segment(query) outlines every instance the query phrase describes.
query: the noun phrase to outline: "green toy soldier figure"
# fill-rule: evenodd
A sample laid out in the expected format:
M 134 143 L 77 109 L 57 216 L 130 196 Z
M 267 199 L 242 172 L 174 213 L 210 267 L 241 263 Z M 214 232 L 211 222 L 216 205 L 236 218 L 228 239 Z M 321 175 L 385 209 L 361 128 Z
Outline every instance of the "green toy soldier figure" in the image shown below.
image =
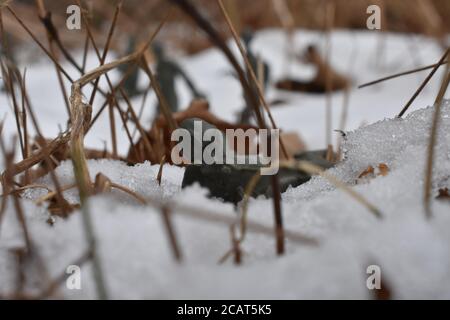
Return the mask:
M 250 46 L 253 39 L 253 34 L 250 30 L 246 29 L 242 32 L 241 37 L 247 53 L 247 57 L 254 72 L 258 77 L 258 60 L 252 51 Z M 249 123 L 250 119 L 253 115 L 253 109 L 250 107 L 251 103 L 248 96 L 244 91 L 245 106 L 239 117 L 239 123 Z M 266 89 L 268 84 L 270 74 L 270 70 L 268 64 L 260 60 L 263 66 L 263 76 L 264 74 L 263 83 L 263 88 Z M 250 75 L 250 71 L 246 69 L 247 77 L 256 97 L 257 95 L 257 89 L 254 85 Z
M 126 63 L 119 66 L 118 68 L 123 77 L 126 72 L 131 72 L 124 81 L 122 87 L 126 93 L 130 98 L 142 93 L 142 90 L 139 90 L 138 86 L 139 68 L 137 64 L 131 63 Z M 136 43 L 136 39 L 134 36 L 130 36 L 128 40 L 128 44 L 126 52 L 126 55 L 133 53 L 135 50 Z M 130 71 L 129 68 L 133 68 Z
M 183 78 L 191 91 L 194 98 L 201 98 L 205 96 L 198 91 L 193 82 L 179 65 L 166 57 L 163 46 L 159 43 L 154 43 L 152 46 L 153 51 L 156 61 L 156 78 L 159 83 L 162 93 L 166 100 L 172 112 L 178 112 L 178 98 L 175 86 L 175 81 L 178 76 Z M 158 102 L 157 111 L 158 115 L 160 112 L 160 106 Z

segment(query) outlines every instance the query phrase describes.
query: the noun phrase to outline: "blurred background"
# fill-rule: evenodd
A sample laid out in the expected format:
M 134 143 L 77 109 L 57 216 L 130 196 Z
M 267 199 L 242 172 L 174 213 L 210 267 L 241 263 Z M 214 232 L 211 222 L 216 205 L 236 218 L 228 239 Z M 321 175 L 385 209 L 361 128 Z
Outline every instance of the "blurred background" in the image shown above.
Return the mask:
M 374 4 L 381 8 L 382 30 L 396 32 L 421 34 L 436 37 L 441 37 L 450 31 L 450 24 L 447 19 L 450 15 L 450 1 L 446 0 L 335 0 L 335 16 L 333 27 L 341 29 L 366 29 L 367 7 Z M 326 25 L 326 0 L 290 0 L 282 1 L 289 11 L 285 12 L 276 7 L 277 0 L 223 0 L 224 4 L 238 30 L 245 26 L 256 30 L 269 27 L 300 28 L 323 30 Z M 118 24 L 118 31 L 125 33 L 146 34 L 146 31 L 155 26 L 165 17 L 171 2 L 166 0 L 125 0 Z M 193 54 L 211 46 L 210 42 L 189 17 L 176 8 L 158 37 L 167 41 L 170 46 L 187 54 Z M 68 30 L 64 27 L 67 16 L 66 11 L 67 6 L 76 2 L 72 0 L 48 1 L 43 2 L 51 13 L 54 24 L 60 29 L 61 37 L 68 46 L 82 46 L 84 42 L 84 33 Z M 107 31 L 117 1 L 109 0 L 82 1 L 83 6 L 90 8 L 90 16 L 93 29 L 99 36 L 99 43 Z M 215 1 L 207 0 L 194 0 L 192 1 L 210 21 L 214 21 L 216 28 L 229 36 L 225 22 Z M 32 0 L 15 0 L 13 3 L 17 11 L 33 30 L 40 30 L 42 26 L 36 13 L 36 3 Z M 17 42 L 30 40 L 25 32 L 11 17 L 5 15 L 4 20 L 5 28 Z M 121 48 L 121 38 L 116 36 L 113 40 L 113 48 Z M 39 37 L 45 37 L 45 33 L 40 33 Z

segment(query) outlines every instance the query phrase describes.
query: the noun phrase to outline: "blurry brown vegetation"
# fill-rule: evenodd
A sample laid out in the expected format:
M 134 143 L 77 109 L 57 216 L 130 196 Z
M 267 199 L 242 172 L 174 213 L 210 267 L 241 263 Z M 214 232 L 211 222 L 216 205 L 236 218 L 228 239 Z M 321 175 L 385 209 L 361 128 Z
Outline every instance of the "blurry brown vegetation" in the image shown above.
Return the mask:
M 366 9 L 370 4 L 378 4 L 382 9 L 382 29 L 397 32 L 410 32 L 437 36 L 450 32 L 450 23 L 446 21 L 450 15 L 450 0 L 333 0 L 336 4 L 336 9 L 334 23 L 334 28 L 365 29 L 367 16 Z M 121 41 L 129 34 L 144 34 L 162 20 L 171 5 L 171 1 L 163 0 L 124 0 L 122 14 L 118 22 L 118 30 L 122 33 L 122 37 L 117 37 L 112 47 L 123 51 L 125 41 Z M 274 7 L 274 0 L 223 0 L 237 29 L 247 26 L 256 29 L 271 27 L 281 27 L 282 25 Z M 173 47 L 183 50 L 188 53 L 194 53 L 211 46 L 208 39 L 184 13 L 175 7 L 174 13 L 159 36 L 162 39 L 168 40 Z M 325 25 L 325 8 L 327 0 L 285 0 L 296 28 L 323 29 Z M 70 31 L 65 28 L 66 10 L 67 6 L 76 2 L 71 0 L 64 0 L 52 1 L 48 0 L 44 2 L 47 8 L 52 14 L 52 18 L 59 31 L 64 42 L 71 46 L 83 46 L 83 32 Z M 103 34 L 108 25 L 109 19 L 114 11 L 116 1 L 110 0 L 83 0 L 83 5 L 91 8 L 91 21 L 94 31 L 99 35 Z M 224 35 L 228 35 L 225 22 L 215 1 L 205 0 L 194 0 L 192 1 L 210 21 L 215 21 Z M 29 25 L 39 31 L 42 27 L 35 9 L 35 0 L 13 0 L 12 4 Z M 28 37 L 11 17 L 5 16 L 6 30 L 13 33 L 15 39 L 27 41 Z

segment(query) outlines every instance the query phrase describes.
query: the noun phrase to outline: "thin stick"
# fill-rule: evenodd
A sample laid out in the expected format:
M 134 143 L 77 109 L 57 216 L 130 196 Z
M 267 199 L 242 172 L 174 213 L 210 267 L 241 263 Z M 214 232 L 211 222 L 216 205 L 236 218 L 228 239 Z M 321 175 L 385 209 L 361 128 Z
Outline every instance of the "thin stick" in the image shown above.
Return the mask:
M 18 81 L 20 85 L 21 91 L 22 101 L 22 111 L 21 109 L 22 115 L 22 123 L 24 142 L 24 158 L 27 158 L 30 152 L 30 148 L 29 144 L 28 135 L 27 113 L 26 105 L 25 92 L 24 94 L 25 87 L 21 84 L 26 81 L 25 80 L 26 76 L 26 68 L 24 71 L 23 77 L 18 77 Z M 28 169 L 25 173 L 25 184 L 28 184 L 30 181 L 30 177 Z
M 43 25 L 47 32 L 49 38 L 52 39 L 52 43 L 54 41 L 63 55 L 80 73 L 84 70 L 80 67 L 73 57 L 69 52 L 64 46 L 59 36 L 58 30 L 53 23 L 52 19 L 51 12 L 47 11 L 44 5 L 43 0 L 36 0 L 37 8 L 38 6 L 39 17 Z
M 21 127 L 20 114 L 20 113 L 17 101 L 15 94 L 15 89 L 13 77 L 15 77 L 18 71 L 11 66 L 8 66 L 8 80 L 7 78 L 9 88 L 8 92 L 11 97 L 13 103 L 14 113 L 15 117 L 16 127 L 18 134 L 20 146 L 21 148 L 22 158 L 25 159 L 25 154 L 23 136 Z
M 158 172 L 156 180 L 157 180 L 159 186 L 160 185 L 161 185 L 163 169 L 165 162 L 166 158 L 166 155 L 163 155 L 160 162 L 160 166 Z
M 412 74 L 418 72 L 427 70 L 435 67 L 439 67 L 443 65 L 448 63 L 447 59 L 441 63 L 437 63 L 418 68 L 398 73 L 388 76 L 375 80 L 362 84 L 357 87 L 359 89 L 366 87 L 383 82 L 389 80 L 406 75 Z
M 87 57 L 89 49 L 89 36 L 90 35 L 86 34 L 85 42 L 83 52 L 83 56 L 81 68 L 82 68 L 82 73 L 85 73 L 87 61 Z
M 142 117 L 144 109 L 148 95 L 150 89 L 152 88 L 152 87 L 150 83 L 145 90 L 143 96 L 143 97 L 140 108 L 139 109 L 138 116 L 138 120 L 140 121 Z M 137 128 L 135 128 L 133 132 L 132 137 L 134 138 L 137 132 Z
M 287 41 L 286 42 L 285 58 L 283 61 L 283 74 L 289 75 L 290 71 L 290 66 L 295 55 L 294 42 L 294 37 L 295 20 L 287 3 L 286 0 L 272 0 L 273 6 L 277 15 L 286 34 Z
M 230 18 L 224 7 L 222 0 L 216 0 L 226 21 L 229 28 L 243 58 L 245 62 L 246 66 L 249 71 L 252 80 L 257 90 L 257 94 L 259 99 L 267 113 L 273 129 L 277 129 L 277 127 L 274 120 L 269 107 L 264 97 L 263 91 L 259 82 L 252 67 L 245 50 L 243 47 Z M 286 150 L 283 143 L 280 138 L 280 146 L 283 153 L 288 160 L 290 157 Z M 260 126 L 262 129 L 265 125 L 261 126 L 263 123 L 262 116 L 260 122 Z M 259 107 L 257 104 L 256 106 L 258 109 Z
M 35 42 L 54 63 L 57 67 L 65 76 L 70 82 L 73 82 L 73 80 L 69 75 L 62 67 L 59 63 L 60 62 L 56 61 L 52 55 L 31 31 L 17 15 L 14 10 L 7 5 L 6 7 L 8 10 L 14 17 L 25 30 L 31 37 Z
M 278 255 L 284 254 L 285 250 L 285 241 L 283 222 L 281 208 L 281 193 L 280 191 L 278 175 L 277 174 L 271 176 L 272 187 L 274 200 L 273 202 L 274 206 L 275 233 L 276 237 L 276 251 Z
M 31 241 L 25 217 L 17 192 L 14 192 L 14 187 L 13 176 L 9 175 L 4 175 L 2 181 L 2 187 L 6 194 L 10 193 L 13 199 L 13 204 L 16 212 L 17 218 L 22 229 L 25 242 L 27 249 L 27 254 L 31 253 L 32 248 Z M 4 144 L 2 135 L 0 133 L 0 147 L 3 153 L 5 166 L 9 166 L 11 164 L 14 158 L 14 152 L 15 154 L 14 146 L 12 151 L 7 151 Z M 12 145 L 15 146 L 15 140 Z M 2 218 L 0 215 L 0 219 Z
M 236 236 L 235 226 L 231 224 L 230 229 L 230 233 L 231 243 L 234 255 L 234 262 L 237 266 L 238 265 L 242 264 L 242 252 L 240 248 L 240 243 Z
M 111 94 L 109 104 L 109 118 L 110 122 L 111 140 L 113 157 L 116 158 L 118 157 L 117 150 L 116 131 L 114 111 L 114 102 L 113 100 L 115 99 Z
M 220 34 L 203 16 L 189 0 L 170 0 L 177 4 L 185 13 L 189 15 L 208 36 L 212 43 L 214 43 L 222 52 L 227 58 L 232 65 L 236 72 L 243 89 L 250 99 L 250 103 L 255 113 L 258 124 L 260 128 L 266 128 L 259 106 L 260 104 L 257 96 L 247 80 L 245 73 L 237 60 L 222 38 Z
M 115 107 L 116 107 L 118 111 L 124 128 L 128 139 L 130 144 L 131 148 L 136 155 L 138 155 L 138 153 L 135 146 L 133 142 L 133 139 L 129 130 L 127 123 L 127 121 L 124 114 L 116 102 Z M 117 102 L 116 98 L 115 101 Z M 138 159 L 141 160 L 143 159 Z
M 439 121 L 441 114 L 441 110 L 443 98 L 447 89 L 449 85 L 450 79 L 450 71 L 449 64 L 447 64 L 446 69 L 439 92 L 434 103 L 435 109 L 433 115 L 433 117 L 429 143 L 427 149 L 427 160 L 425 173 L 424 192 L 424 207 L 427 218 L 431 218 L 432 214 L 431 205 L 431 192 L 433 173 L 433 164 L 436 140 L 437 138 L 437 133 L 439 125 Z
M 50 50 L 50 54 L 51 53 L 55 61 L 58 61 L 56 53 L 53 44 L 54 39 L 59 43 L 57 44 L 62 46 L 61 42 L 60 42 L 58 34 L 51 20 L 51 13 L 46 10 L 44 4 L 43 0 L 36 0 L 37 8 L 38 6 L 39 17 L 46 30 L 47 38 Z M 62 76 L 60 70 L 55 63 L 55 68 L 57 75 L 58 80 L 68 114 L 70 121 L 70 109 L 67 92 L 63 82 Z
M 175 259 L 178 263 L 182 261 L 182 254 L 179 246 L 174 228 L 172 224 L 171 217 L 171 213 L 169 208 L 165 206 L 161 207 L 161 212 L 165 229 L 172 249 L 173 254 Z
M 327 152 L 326 157 L 328 161 L 333 161 L 332 131 L 332 100 L 331 93 L 333 82 L 331 70 L 331 66 L 326 69 L 326 103 L 325 128 L 326 144 Z M 329 67 L 330 66 L 331 54 L 331 32 L 334 24 L 335 8 L 335 4 L 333 0 L 327 0 L 326 7 L 325 25 L 326 31 L 326 61 Z
M 90 121 L 86 116 L 88 111 L 89 106 L 82 102 L 81 86 L 85 77 L 82 77 L 72 85 L 72 91 L 70 100 L 71 104 L 71 112 L 72 118 L 70 140 L 70 152 L 73 165 L 73 170 L 75 179 L 79 192 L 83 225 L 84 227 L 86 240 L 93 255 L 93 275 L 96 285 L 97 293 L 99 299 L 107 299 L 107 293 L 105 284 L 104 275 L 99 255 L 97 249 L 96 238 L 89 205 L 87 198 L 92 192 L 91 182 L 84 150 L 84 131 Z M 88 77 L 93 73 L 87 73 Z
M 131 114 L 132 118 L 140 133 L 144 143 L 144 146 L 149 154 L 152 154 L 153 150 L 153 147 L 147 135 L 147 134 L 141 125 L 130 102 L 123 89 L 119 87 L 119 90 L 126 102 L 128 107 L 127 111 Z
M 421 92 L 433 76 L 439 67 L 445 60 L 449 52 L 450 52 L 450 48 L 447 48 L 445 52 L 439 61 L 433 68 L 432 70 L 413 95 L 410 99 L 397 116 L 397 118 L 401 118 L 403 115 Z
M 108 53 L 112 37 L 113 36 L 118 17 L 120 13 L 122 6 L 122 1 L 121 1 L 117 4 L 116 9 L 114 15 L 108 34 L 107 39 L 103 53 L 100 59 L 100 65 L 103 65 L 106 59 L 107 53 Z M 95 82 L 94 86 L 89 102 L 92 105 L 94 101 L 97 90 L 100 77 L 98 77 Z M 109 82 L 109 77 L 108 80 Z

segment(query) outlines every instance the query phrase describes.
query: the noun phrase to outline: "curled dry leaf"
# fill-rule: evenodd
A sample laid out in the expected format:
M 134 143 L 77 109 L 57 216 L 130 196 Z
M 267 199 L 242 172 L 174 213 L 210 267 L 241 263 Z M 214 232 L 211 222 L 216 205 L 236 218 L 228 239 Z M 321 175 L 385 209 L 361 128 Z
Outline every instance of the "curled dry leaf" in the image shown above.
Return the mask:
M 450 200 L 450 193 L 448 188 L 442 188 L 438 190 L 439 193 L 437 197 L 436 195 L 436 199 L 443 200 Z
M 379 171 L 378 175 L 385 176 L 389 173 L 389 168 L 385 163 L 382 163 L 378 164 L 378 166 Z
M 372 165 L 370 165 L 363 171 L 359 174 L 357 179 L 356 182 L 357 183 L 380 176 L 386 176 L 389 172 L 389 168 L 387 164 L 383 163 L 379 163 L 375 169 Z
M 373 166 L 369 165 L 365 170 L 358 175 L 358 179 L 359 179 L 369 176 L 373 176 L 374 174 L 374 170 Z

